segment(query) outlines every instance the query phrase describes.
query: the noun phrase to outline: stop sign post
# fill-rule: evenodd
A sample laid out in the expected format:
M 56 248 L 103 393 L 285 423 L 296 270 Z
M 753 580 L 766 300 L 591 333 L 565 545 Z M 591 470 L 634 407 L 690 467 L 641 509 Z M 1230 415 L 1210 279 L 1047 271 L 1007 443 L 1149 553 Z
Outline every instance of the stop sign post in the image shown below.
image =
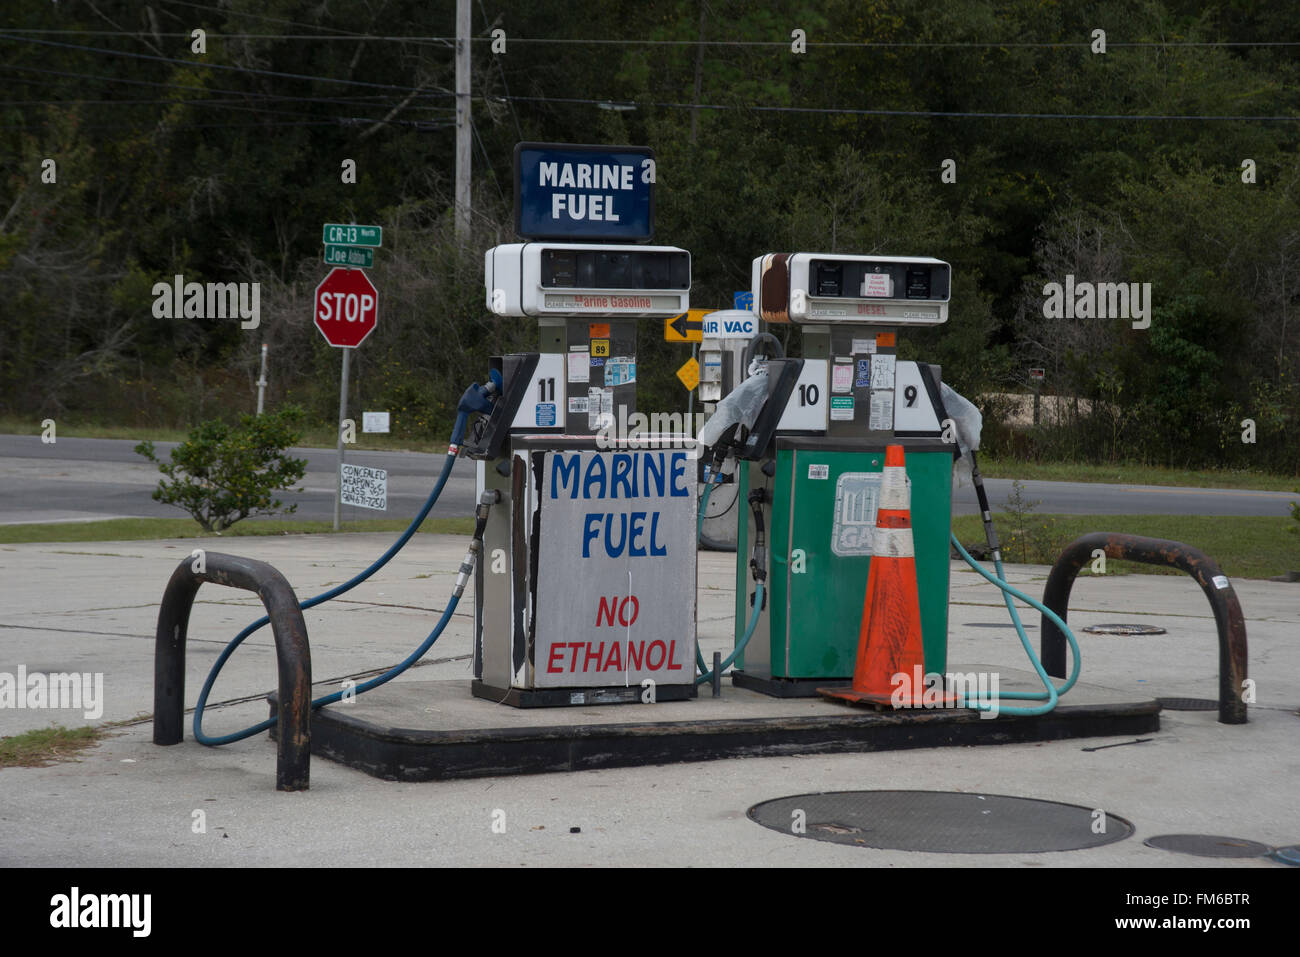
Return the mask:
M 377 324 L 377 290 L 363 270 L 335 267 L 316 288 L 314 299 L 314 323 L 329 344 L 343 349 L 338 432 L 338 466 L 336 476 L 336 499 L 334 508 L 333 529 L 339 531 L 341 511 L 342 467 L 344 460 L 343 425 L 347 415 L 347 389 L 351 351 L 368 337 Z

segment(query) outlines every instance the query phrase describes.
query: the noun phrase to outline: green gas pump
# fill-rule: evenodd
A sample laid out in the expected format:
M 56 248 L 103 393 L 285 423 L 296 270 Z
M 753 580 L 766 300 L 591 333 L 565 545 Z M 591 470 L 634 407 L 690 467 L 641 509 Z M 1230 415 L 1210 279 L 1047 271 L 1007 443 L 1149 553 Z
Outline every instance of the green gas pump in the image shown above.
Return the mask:
M 786 358 L 768 360 L 766 401 L 737 452 L 738 501 L 749 505 L 748 520 L 738 528 L 735 631 L 738 646 L 756 614 L 751 636 L 732 674 L 733 684 L 780 697 L 814 697 L 817 688 L 849 683 L 854 670 L 886 445 L 901 444 L 906 454 L 926 671 L 942 673 L 946 668 L 952 473 L 956 450 L 954 431 L 943 406 L 939 366 L 897 359 L 898 336 L 909 327 L 941 324 L 947 320 L 951 268 L 938 259 L 808 253 L 772 253 L 754 259 L 752 278 L 756 312 L 771 326 L 796 325 L 799 339 Z M 751 577 L 766 577 L 763 607 L 755 609 Z M 754 549 L 766 534 L 766 548 Z

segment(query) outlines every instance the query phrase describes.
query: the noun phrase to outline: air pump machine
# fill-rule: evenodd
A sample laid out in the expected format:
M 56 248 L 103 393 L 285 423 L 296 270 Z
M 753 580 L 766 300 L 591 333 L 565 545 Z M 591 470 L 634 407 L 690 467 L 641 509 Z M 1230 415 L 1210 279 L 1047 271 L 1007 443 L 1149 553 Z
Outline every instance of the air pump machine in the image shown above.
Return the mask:
M 747 435 L 735 449 L 737 500 L 749 515 L 739 523 L 736 572 L 736 640 L 739 645 L 751 619 L 756 580 L 765 580 L 766 593 L 750 638 L 731 675 L 735 685 L 781 697 L 816 696 L 816 688 L 848 682 L 853 676 L 886 445 L 901 444 L 906 452 L 926 672 L 943 672 L 946 666 L 952 471 L 957 448 L 942 404 L 939 366 L 897 359 L 899 330 L 947 321 L 951 269 L 938 259 L 805 253 L 771 253 L 753 260 L 752 284 L 757 316 L 773 326 L 798 326 L 800 356 L 767 361 L 767 398 Z

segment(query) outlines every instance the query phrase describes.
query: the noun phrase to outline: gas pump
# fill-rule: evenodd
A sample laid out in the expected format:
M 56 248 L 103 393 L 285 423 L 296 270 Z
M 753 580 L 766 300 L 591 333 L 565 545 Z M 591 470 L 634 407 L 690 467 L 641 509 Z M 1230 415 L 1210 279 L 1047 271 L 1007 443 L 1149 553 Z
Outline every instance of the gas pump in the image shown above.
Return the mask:
M 491 370 L 502 378 L 501 397 L 469 439 L 464 452 L 477 460 L 477 489 L 496 500 L 485 528 L 483 558 L 476 566 L 473 695 L 518 707 L 619 703 L 694 698 L 696 442 L 686 434 L 651 434 L 636 425 L 636 337 L 638 320 L 678 315 L 689 308 L 690 254 L 676 247 L 532 242 L 496 246 L 485 255 L 487 306 L 500 315 L 537 320 L 539 352 L 494 357 Z M 631 434 L 619 434 L 619 423 L 629 423 Z
M 767 360 L 767 399 L 748 434 L 735 442 L 737 499 L 747 506 L 748 518 L 739 528 L 736 573 L 736 642 L 748 640 L 732 675 L 735 685 L 782 697 L 815 696 L 817 688 L 849 681 L 853 673 L 886 445 L 903 444 L 910 491 L 926 672 L 944 672 L 946 662 L 952 469 L 956 450 L 941 396 L 939 366 L 897 359 L 899 329 L 944 323 L 948 315 L 950 265 L 937 259 L 797 253 L 763 255 L 753 262 L 755 309 L 764 322 L 799 326 L 798 355 Z M 766 588 L 750 588 L 750 574 Z

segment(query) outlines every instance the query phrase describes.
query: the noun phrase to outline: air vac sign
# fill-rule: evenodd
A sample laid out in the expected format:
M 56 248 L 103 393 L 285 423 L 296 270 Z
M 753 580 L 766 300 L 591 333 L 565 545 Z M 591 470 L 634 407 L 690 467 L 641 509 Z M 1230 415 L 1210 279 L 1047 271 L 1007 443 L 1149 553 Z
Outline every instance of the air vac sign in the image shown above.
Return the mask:
M 615 241 L 645 241 L 653 236 L 654 151 L 643 147 L 614 147 L 534 143 L 519 143 L 515 150 L 516 191 L 515 196 L 516 232 L 524 238 Z
M 534 661 L 536 687 L 568 687 L 638 684 L 646 677 L 663 684 L 687 684 L 694 681 L 695 544 L 696 464 L 693 452 L 666 448 L 620 451 L 554 451 L 543 456 L 540 504 L 542 533 L 539 537 L 537 634 Z

